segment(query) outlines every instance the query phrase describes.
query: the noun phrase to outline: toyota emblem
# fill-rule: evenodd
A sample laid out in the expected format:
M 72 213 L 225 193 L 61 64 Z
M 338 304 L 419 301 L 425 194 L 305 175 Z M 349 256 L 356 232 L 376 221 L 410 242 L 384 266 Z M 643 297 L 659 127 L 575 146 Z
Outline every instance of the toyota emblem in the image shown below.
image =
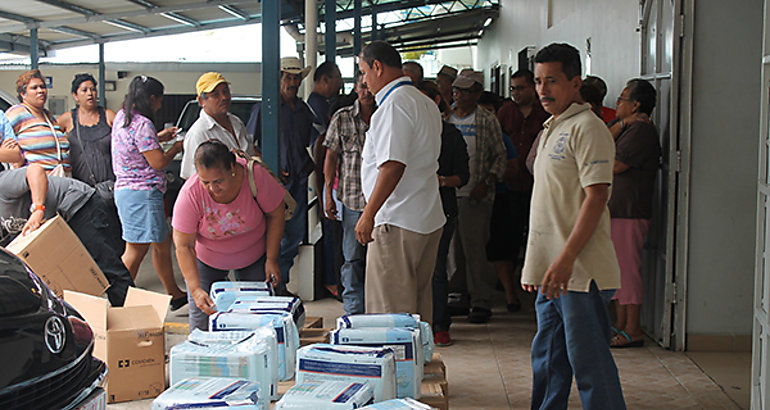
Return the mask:
M 52 316 L 46 321 L 45 328 L 45 343 L 50 352 L 57 354 L 63 350 L 66 340 L 66 329 L 62 320 L 57 316 Z

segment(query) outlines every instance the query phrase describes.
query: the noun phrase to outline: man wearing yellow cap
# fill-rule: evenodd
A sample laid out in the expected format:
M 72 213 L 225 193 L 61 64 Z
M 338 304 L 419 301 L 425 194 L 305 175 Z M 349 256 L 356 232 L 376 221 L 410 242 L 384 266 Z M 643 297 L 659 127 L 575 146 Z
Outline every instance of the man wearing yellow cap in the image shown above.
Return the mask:
M 253 144 L 247 137 L 246 127 L 238 117 L 230 113 L 231 97 L 229 82 L 218 72 L 209 72 L 200 76 L 196 84 L 197 99 L 202 109 L 198 118 L 185 135 L 184 146 L 185 150 L 183 155 L 180 172 L 182 178 L 187 179 L 195 173 L 194 160 L 194 154 L 197 147 L 205 141 L 213 139 L 220 141 L 230 148 L 246 151 L 251 154 L 254 152 Z

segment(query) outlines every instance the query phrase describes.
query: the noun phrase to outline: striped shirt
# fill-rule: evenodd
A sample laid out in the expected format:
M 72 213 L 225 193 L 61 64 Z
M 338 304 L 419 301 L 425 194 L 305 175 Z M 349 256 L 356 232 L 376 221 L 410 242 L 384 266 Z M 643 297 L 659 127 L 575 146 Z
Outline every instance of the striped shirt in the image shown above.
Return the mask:
M 50 126 L 46 119 L 41 119 L 32 114 L 24 105 L 18 104 L 11 107 L 6 111 L 6 115 L 16 135 L 16 139 L 21 149 L 27 164 L 35 163 L 41 165 L 46 171 L 50 171 L 62 162 L 65 171 L 70 171 L 69 154 L 69 143 L 65 135 L 61 130 L 58 124 L 48 111 L 44 110 L 45 115 L 51 120 Z

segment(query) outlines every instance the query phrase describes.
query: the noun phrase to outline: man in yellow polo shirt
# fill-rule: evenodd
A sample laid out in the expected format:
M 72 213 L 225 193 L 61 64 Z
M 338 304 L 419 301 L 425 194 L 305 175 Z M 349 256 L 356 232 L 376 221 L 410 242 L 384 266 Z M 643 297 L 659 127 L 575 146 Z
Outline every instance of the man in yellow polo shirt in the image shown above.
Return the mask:
M 607 208 L 615 153 L 614 142 L 606 126 L 591 110 L 589 104 L 582 103 L 579 91 L 581 84 L 581 67 L 579 51 L 567 44 L 552 44 L 539 51 L 535 58 L 535 84 L 542 106 L 551 116 L 544 124 L 534 165 L 534 182 L 528 241 L 522 280 L 524 290 L 538 293 L 536 303 L 538 330 L 532 344 L 533 388 L 531 409 L 566 409 L 573 373 L 584 409 L 626 409 L 615 363 L 610 352 L 610 323 L 606 305 L 620 284 L 618 264 L 610 237 L 610 216 Z

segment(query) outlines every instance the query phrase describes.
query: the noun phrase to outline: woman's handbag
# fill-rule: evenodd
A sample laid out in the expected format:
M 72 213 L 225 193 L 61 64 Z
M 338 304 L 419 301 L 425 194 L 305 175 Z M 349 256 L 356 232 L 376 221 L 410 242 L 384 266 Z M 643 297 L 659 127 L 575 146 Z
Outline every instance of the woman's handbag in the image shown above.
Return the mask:
M 259 208 L 259 204 L 257 198 L 257 190 L 253 171 L 255 163 L 257 164 L 267 171 L 271 176 L 281 187 L 284 193 L 284 197 L 283 200 L 285 205 L 284 216 L 284 220 L 290 220 L 294 215 L 296 207 L 296 201 L 285 188 L 279 179 L 266 164 L 262 161 L 260 157 L 254 156 L 250 156 L 244 152 L 239 150 L 235 150 L 236 155 L 247 160 L 247 164 L 246 171 L 251 192 L 254 199 Z

